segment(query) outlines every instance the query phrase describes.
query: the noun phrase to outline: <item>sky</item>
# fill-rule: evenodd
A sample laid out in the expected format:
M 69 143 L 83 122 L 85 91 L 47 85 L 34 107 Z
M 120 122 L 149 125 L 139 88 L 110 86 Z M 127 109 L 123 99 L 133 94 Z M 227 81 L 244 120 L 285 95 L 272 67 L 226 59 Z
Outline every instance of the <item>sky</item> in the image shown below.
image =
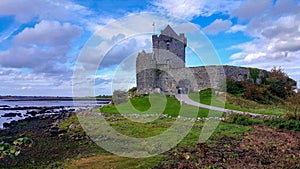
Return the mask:
M 125 56 L 130 56 L 131 60 L 126 62 L 131 63 L 138 51 L 151 49 L 151 34 L 138 35 L 129 38 L 131 30 L 126 29 L 127 33 L 117 32 L 119 30 L 107 29 L 107 25 L 123 22 L 124 18 L 147 13 L 158 14 L 166 18 L 178 18 L 192 24 L 203 32 L 214 47 L 220 59 L 221 64 L 254 67 L 270 70 L 273 66 L 282 67 L 286 73 L 300 84 L 300 0 L 216 0 L 212 1 L 206 0 L 133 0 L 128 1 L 118 0 L 0 0 L 0 95 L 60 96 L 72 96 L 74 83 L 74 74 L 80 66 L 81 71 L 98 70 L 93 74 L 87 75 L 93 84 L 95 95 L 112 94 L 112 83 L 115 72 L 122 69 L 121 61 L 126 60 Z M 148 28 L 144 31 L 152 32 L 152 22 L 156 22 L 156 32 L 164 27 L 166 23 L 176 27 L 176 22 L 166 22 L 162 19 L 146 15 L 150 17 L 135 18 L 132 28 Z M 95 54 L 106 47 L 106 55 L 100 64 Z M 100 44 L 96 49 L 89 50 L 90 54 L 80 58 L 85 49 L 89 46 Z M 193 66 L 197 65 L 192 58 L 187 51 L 187 66 Z M 103 41 L 107 42 L 118 41 L 118 45 L 108 48 L 112 45 Z M 134 84 L 134 77 L 129 79 L 130 84 Z M 78 66 L 78 62 L 86 63 Z

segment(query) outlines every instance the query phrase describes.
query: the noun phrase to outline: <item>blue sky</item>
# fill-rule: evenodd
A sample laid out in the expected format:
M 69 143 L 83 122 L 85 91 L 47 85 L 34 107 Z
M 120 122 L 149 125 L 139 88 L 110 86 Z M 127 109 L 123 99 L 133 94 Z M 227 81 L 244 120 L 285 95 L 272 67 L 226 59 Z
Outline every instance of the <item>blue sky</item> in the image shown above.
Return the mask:
M 215 48 L 220 58 L 222 64 L 237 65 L 262 68 L 269 70 L 274 66 L 281 66 L 289 75 L 300 83 L 300 0 L 262 0 L 258 1 L 248 0 L 217 0 L 213 1 L 205 0 L 134 0 L 128 1 L 116 0 L 0 0 L 0 95 L 33 95 L 72 96 L 73 74 L 77 60 L 88 40 L 98 31 L 99 37 L 111 39 L 127 39 L 126 35 L 119 32 L 109 37 L 99 30 L 108 24 L 115 23 L 125 17 L 148 12 L 168 16 L 176 17 L 192 23 L 203 31 Z M 143 36 L 124 41 L 113 48 L 100 65 L 92 65 L 95 61 L 93 54 L 84 58 L 84 62 L 89 64 L 81 68 L 87 70 L 94 67 L 99 67 L 97 74 L 90 76 L 90 80 L 95 82 L 95 94 L 111 94 L 112 89 L 111 82 L 121 60 L 125 59 L 120 55 L 133 55 L 138 51 L 151 48 L 151 41 Z M 148 26 L 151 31 L 152 22 L 157 22 L 157 29 L 164 27 L 163 23 L 159 24 L 154 18 L 146 17 L 136 21 L 136 27 Z M 187 55 L 188 65 L 198 65 L 191 56 Z M 93 37 L 94 43 L 100 43 L 102 39 Z

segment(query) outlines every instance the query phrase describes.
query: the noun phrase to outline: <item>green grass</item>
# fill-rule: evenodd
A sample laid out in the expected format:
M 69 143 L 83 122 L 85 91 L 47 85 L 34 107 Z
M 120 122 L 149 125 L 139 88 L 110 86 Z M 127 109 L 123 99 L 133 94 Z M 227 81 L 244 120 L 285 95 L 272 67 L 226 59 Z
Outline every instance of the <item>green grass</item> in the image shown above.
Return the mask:
M 206 89 L 199 92 L 191 92 L 188 97 L 194 101 L 204 104 L 219 107 L 223 107 L 227 109 L 237 110 L 241 111 L 254 113 L 268 115 L 275 115 L 282 116 L 286 114 L 287 110 L 281 105 L 266 105 L 260 104 L 256 102 L 244 99 L 245 98 L 235 96 L 228 94 L 226 94 L 226 102 L 222 101 L 222 98 L 216 96 L 212 94 L 212 89 Z
M 292 130 L 296 131 L 300 131 L 300 122 L 299 120 L 283 118 L 267 119 L 260 119 L 252 118 L 248 115 L 231 114 L 227 120 L 225 121 L 228 123 L 232 124 L 236 124 L 245 126 L 259 124 L 265 125 L 281 129 Z
M 122 109 L 121 113 L 146 114 L 157 114 L 161 112 L 173 117 L 177 117 L 179 113 L 180 107 L 183 111 L 185 116 L 190 116 L 189 112 L 198 111 L 198 117 L 206 117 L 209 111 L 205 109 L 199 109 L 195 107 L 186 105 L 185 104 L 181 105 L 173 96 L 167 96 L 165 100 L 159 95 L 153 95 L 151 96 L 144 96 L 132 98 L 130 102 L 121 104 L 117 106 L 113 105 L 108 105 L 100 108 L 101 113 L 115 114 L 120 113 L 118 109 Z M 236 115 L 232 115 L 226 122 L 220 122 L 218 126 L 211 136 L 206 142 L 208 144 L 220 144 L 216 140 L 223 137 L 228 137 L 237 139 L 241 139 L 246 133 L 252 130 L 251 125 L 258 124 L 268 125 L 280 128 L 287 128 L 281 126 L 284 125 L 290 128 L 298 129 L 300 125 L 295 122 L 287 122 L 272 120 L 253 119 L 247 116 Z M 143 123 L 132 121 L 120 116 L 109 116 L 105 118 L 109 125 L 119 132 L 130 137 L 141 138 L 145 138 L 158 135 L 169 129 L 171 125 L 175 122 L 176 118 L 159 118 L 151 122 Z M 77 166 L 87 165 L 90 166 L 101 166 L 101 164 L 110 164 L 109 168 L 145 168 L 154 167 L 169 159 L 167 155 L 160 155 L 144 159 L 133 159 L 114 156 L 115 157 L 106 157 L 110 155 L 105 153 L 90 157 L 85 160 L 77 162 L 71 162 L 65 165 L 75 169 Z M 184 139 L 182 139 L 176 147 L 172 148 L 171 152 L 175 152 L 183 150 L 195 150 L 199 141 L 199 136 L 204 125 L 204 121 L 198 121 L 193 124 L 193 126 Z M 213 98 L 207 93 L 202 93 L 201 98 L 201 103 L 208 104 Z M 70 118 L 69 122 L 65 122 L 59 125 L 64 128 L 65 128 L 71 124 L 78 123 L 75 118 Z M 216 104 L 221 104 L 217 98 L 214 100 Z M 190 97 L 196 97 L 196 94 L 192 93 L 191 92 Z M 230 106 L 234 108 L 234 105 L 226 103 L 227 107 Z M 164 109 L 161 109 L 162 105 L 166 105 Z M 267 108 L 265 113 L 269 113 Z M 152 96 L 152 100 L 148 99 Z M 93 157 L 97 159 L 92 160 Z M 236 107 L 241 109 L 241 107 Z
M 251 127 L 246 126 L 237 124 L 233 124 L 222 122 L 221 122 L 218 127 L 214 132 L 212 136 L 212 138 L 230 137 L 235 138 L 240 138 L 247 132 L 251 130 Z
M 177 117 L 179 115 L 180 109 L 182 113 L 181 116 L 190 117 L 196 117 L 193 113 L 198 111 L 198 117 L 207 117 L 210 110 L 202 108 L 199 108 L 185 104 L 181 105 L 180 104 L 177 99 L 173 96 L 168 96 L 155 94 L 155 95 L 135 97 L 131 99 L 130 100 L 129 102 L 120 104 L 118 105 L 107 105 L 100 108 L 100 112 L 104 113 L 113 114 L 119 114 L 117 113 L 124 114 L 163 114 L 168 115 L 173 117 Z
M 92 167 L 95 166 L 103 168 L 107 167 L 110 168 L 148 168 L 154 167 L 160 164 L 164 161 L 167 161 L 168 155 L 159 155 L 148 158 L 136 159 L 126 158 L 120 157 L 105 153 L 98 153 L 94 155 L 89 157 L 72 160 L 65 162 L 64 167 L 67 168 L 84 168 L 84 166 Z M 146 123 L 139 123 L 128 120 L 122 117 L 114 116 L 116 117 L 106 117 L 106 121 L 114 128 L 121 133 L 125 135 L 138 138 L 142 138 L 149 137 L 160 134 L 170 127 L 173 123 L 175 119 L 165 118 L 161 118 L 152 122 Z M 236 124 L 232 124 L 228 123 L 220 122 L 219 125 L 213 133 L 211 137 L 206 143 L 216 143 L 210 140 L 214 138 L 228 137 L 239 138 L 243 136 L 245 132 L 250 131 L 251 127 Z M 197 145 L 199 141 L 199 137 L 201 130 L 204 125 L 204 121 L 196 121 L 193 126 L 184 139 L 175 147 L 170 151 L 175 152 L 183 150 L 193 150 L 197 149 Z M 64 122 L 60 123 L 60 127 L 65 128 L 71 124 L 79 124 L 78 120 L 76 120 L 75 116 Z

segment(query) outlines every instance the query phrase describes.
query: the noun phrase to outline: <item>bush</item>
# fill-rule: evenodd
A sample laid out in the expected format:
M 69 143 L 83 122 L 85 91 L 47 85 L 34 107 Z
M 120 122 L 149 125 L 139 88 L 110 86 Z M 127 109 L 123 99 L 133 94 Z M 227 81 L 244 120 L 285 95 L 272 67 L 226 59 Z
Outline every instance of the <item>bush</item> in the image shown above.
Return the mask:
M 19 138 L 12 142 L 14 143 L 11 144 L 3 142 L 0 142 L 0 159 L 9 156 L 7 157 L 14 158 L 16 156 L 18 156 L 20 154 L 22 147 L 27 146 L 31 146 L 33 142 L 30 138 L 25 137 L 23 138 Z
M 278 67 L 273 67 L 271 71 L 271 75 L 270 78 L 267 79 L 269 86 L 269 91 L 274 95 L 279 97 L 283 99 L 285 99 L 292 95 L 293 93 L 293 86 L 297 85 L 296 84 L 296 82 L 288 77 L 288 76 L 283 70 L 281 67 L 277 68 Z
M 281 118 L 277 118 L 279 119 L 269 119 L 264 121 L 264 124 L 269 126 L 276 127 L 276 128 L 289 130 L 300 131 L 300 121 L 291 119 Z
M 265 87 L 252 84 L 246 84 L 245 87 L 245 91 L 243 97 L 247 99 L 255 101 L 259 103 L 267 104 L 269 103 L 269 99 L 267 97 L 267 88 Z
M 229 77 L 226 81 L 226 86 L 227 92 L 236 96 L 240 95 L 245 92 L 244 82 L 239 81 L 235 81 L 230 78 Z
M 297 93 L 292 96 L 290 97 L 289 98 L 286 105 L 288 106 L 289 113 L 288 111 L 287 116 L 290 119 L 300 120 L 300 93 Z
M 242 125 L 252 125 L 262 123 L 258 120 L 256 120 L 250 117 L 250 115 L 233 114 L 232 114 L 231 114 L 227 120 L 226 121 L 226 122 L 231 123 Z

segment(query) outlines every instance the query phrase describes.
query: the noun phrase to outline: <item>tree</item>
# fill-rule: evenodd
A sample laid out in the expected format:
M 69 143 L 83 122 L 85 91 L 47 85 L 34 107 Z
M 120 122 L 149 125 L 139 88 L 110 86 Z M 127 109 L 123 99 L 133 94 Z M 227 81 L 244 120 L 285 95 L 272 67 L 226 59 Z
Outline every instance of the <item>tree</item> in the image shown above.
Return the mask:
M 278 69 L 275 65 L 271 70 L 270 77 L 267 79 L 269 84 L 269 90 L 271 93 L 272 94 L 279 97 L 279 98 L 286 99 L 293 94 L 293 86 L 297 85 L 296 84 L 296 82 L 288 77 L 288 76 L 281 67 L 278 67 Z
M 247 99 L 255 101 L 260 103 L 267 104 L 269 102 L 267 96 L 267 88 L 262 86 L 259 86 L 254 84 L 248 83 L 249 84 L 245 84 L 245 91 L 243 97 Z

